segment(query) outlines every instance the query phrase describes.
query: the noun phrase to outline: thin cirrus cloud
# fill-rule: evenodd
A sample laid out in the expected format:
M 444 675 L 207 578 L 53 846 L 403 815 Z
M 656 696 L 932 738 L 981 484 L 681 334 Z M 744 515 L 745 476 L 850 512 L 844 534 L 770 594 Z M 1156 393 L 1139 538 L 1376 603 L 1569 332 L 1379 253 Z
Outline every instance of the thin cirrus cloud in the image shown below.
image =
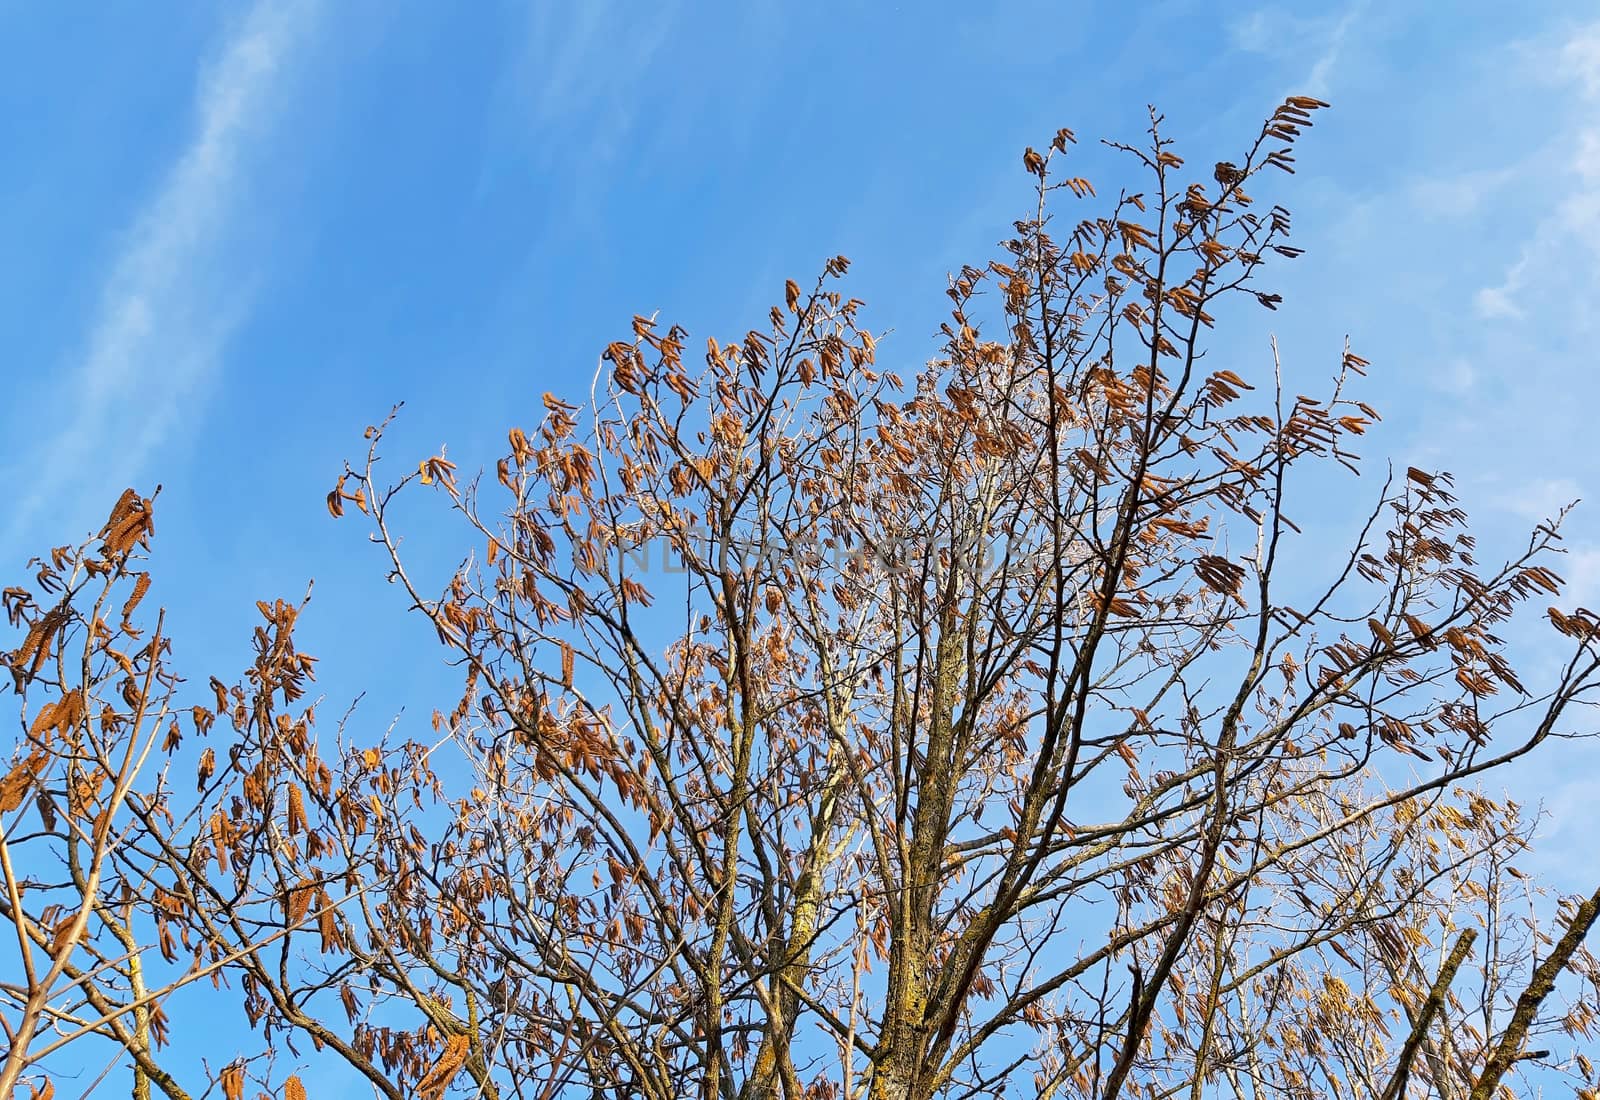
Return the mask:
M 1567 109 L 1565 123 L 1552 148 L 1547 171 L 1573 184 L 1555 202 L 1496 284 L 1482 287 L 1473 300 L 1478 313 L 1486 319 L 1516 321 L 1528 319 L 1528 300 L 1533 294 L 1533 282 L 1549 272 L 1560 272 L 1560 280 L 1566 287 L 1594 280 L 1595 260 L 1600 253 L 1600 129 L 1591 123 L 1600 102 L 1600 21 L 1569 34 L 1558 46 L 1532 47 L 1530 69 L 1557 83 Z
M 245 315 L 245 301 L 244 277 L 226 278 L 231 226 L 247 193 L 242 171 L 282 104 L 285 73 L 314 22 L 313 0 L 288 3 L 259 0 L 202 68 L 194 104 L 192 136 L 138 216 L 112 266 L 86 334 L 81 361 L 67 376 L 71 404 L 58 419 L 59 427 L 34 450 L 40 458 L 27 491 L 16 498 L 0 546 L 14 549 L 42 519 L 52 523 L 51 535 L 74 536 L 115 494 L 135 479 L 178 422 L 186 400 L 220 368 L 227 339 Z
M 1231 24 L 1230 36 L 1235 47 L 1246 52 L 1298 59 L 1309 57 L 1314 58 L 1308 70 L 1295 86 L 1286 90 L 1284 95 L 1299 94 L 1322 97 L 1329 95 L 1335 72 L 1347 50 L 1351 34 L 1368 7 L 1368 0 L 1356 0 L 1338 11 L 1306 16 L 1276 8 L 1258 9 Z
M 538 140 L 538 157 L 545 162 L 567 161 L 594 166 L 608 163 L 622 154 L 642 111 L 659 102 L 665 93 L 654 72 L 679 12 L 674 1 L 636 12 L 611 0 L 596 0 L 578 6 L 536 5 L 528 14 L 521 44 L 500 97 L 514 129 L 529 129 Z

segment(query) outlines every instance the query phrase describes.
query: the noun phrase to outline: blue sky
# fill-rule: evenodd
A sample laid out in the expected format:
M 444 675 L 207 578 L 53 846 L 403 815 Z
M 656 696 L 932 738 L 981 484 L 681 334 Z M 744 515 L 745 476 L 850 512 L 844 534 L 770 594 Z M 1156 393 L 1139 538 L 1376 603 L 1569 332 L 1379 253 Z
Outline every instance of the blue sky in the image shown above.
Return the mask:
M 465 467 L 493 462 L 509 425 L 535 421 L 540 392 L 586 390 L 599 348 L 643 312 L 725 337 L 758 323 L 786 277 L 809 278 L 836 252 L 855 260 L 850 285 L 888 336 L 884 356 L 907 372 L 933 351 L 946 271 L 986 258 L 1030 200 L 1019 152 L 1067 124 L 1084 136 L 1138 140 L 1151 102 L 1199 165 L 1238 151 L 1284 94 L 1309 93 L 1334 102 L 1299 150 L 1301 174 L 1277 187 L 1308 256 L 1279 270 L 1286 306 L 1249 321 L 1218 350 L 1258 373 L 1277 334 L 1291 378 L 1329 374 L 1346 335 L 1376 368 L 1369 392 L 1388 418 L 1368 453 L 1455 472 L 1489 550 L 1510 545 L 1536 518 L 1600 488 L 1591 417 L 1600 257 L 1600 22 L 1589 3 L 1239 6 L 1219 18 L 1217 5 L 921 4 L 384 5 L 357 0 L 100 9 L 0 2 L 0 327 L 6 375 L 0 467 L 12 499 L 0 517 L 0 565 L 14 577 L 27 555 L 87 534 L 126 485 L 165 485 L 157 513 L 157 582 L 192 677 L 237 675 L 255 600 L 318 590 L 302 641 L 324 659 L 323 685 L 337 709 L 364 688 L 374 723 L 409 705 L 418 724 L 451 681 L 353 527 L 329 521 L 321 500 L 367 424 L 407 402 L 388 451 L 402 464 L 447 443 Z M 1590 876 L 1579 855 L 1600 819 L 1595 753 L 1575 748 L 1558 763 L 1519 772 L 1512 793 L 1550 807 L 1546 867 L 1574 889 Z M 1573 601 L 1600 605 L 1600 508 L 1585 507 L 1568 528 Z M 1128 179 L 1126 165 L 1089 144 L 1077 156 L 1104 191 Z

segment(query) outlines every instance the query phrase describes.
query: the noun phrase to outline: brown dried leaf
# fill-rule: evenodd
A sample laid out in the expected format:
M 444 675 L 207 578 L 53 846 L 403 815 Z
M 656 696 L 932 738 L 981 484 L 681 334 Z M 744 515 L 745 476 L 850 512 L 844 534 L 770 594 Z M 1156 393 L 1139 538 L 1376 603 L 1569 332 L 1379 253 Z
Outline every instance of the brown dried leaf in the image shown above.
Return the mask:
M 470 1040 L 466 1035 L 457 1034 L 450 1037 L 439 1059 L 417 1085 L 418 1095 L 425 1100 L 438 1100 L 465 1063 L 470 1050 Z
M 245 1075 L 243 1063 L 235 1062 L 224 1068 L 219 1076 L 219 1082 L 226 1100 L 242 1100 L 245 1081 Z

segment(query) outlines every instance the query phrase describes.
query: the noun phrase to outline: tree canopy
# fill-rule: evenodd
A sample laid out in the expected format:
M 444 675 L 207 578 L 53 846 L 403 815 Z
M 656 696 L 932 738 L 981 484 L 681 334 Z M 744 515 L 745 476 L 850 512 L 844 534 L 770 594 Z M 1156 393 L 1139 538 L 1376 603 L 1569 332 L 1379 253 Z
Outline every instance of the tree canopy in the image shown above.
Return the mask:
M 1563 603 L 1557 516 L 1505 561 L 1481 562 L 1448 473 L 1414 468 L 1359 480 L 1358 441 L 1379 414 L 1361 398 L 1368 362 L 1346 346 L 1316 394 L 1293 392 L 1275 356 L 1216 362 L 1217 332 L 1277 303 L 1266 269 L 1295 255 L 1287 209 L 1252 199 L 1293 170 L 1292 145 L 1324 103 L 1292 96 L 1231 159 L 1196 172 L 1152 121 L 1146 143 L 1125 146 L 1144 187 L 1103 195 L 1075 173 L 1070 130 L 1023 156 L 1038 199 L 993 260 L 952 274 L 942 348 L 922 367 L 886 365 L 838 256 L 745 336 L 693 346 L 683 328 L 644 316 L 607 348 L 587 393 L 546 394 L 537 424 L 513 428 L 493 470 L 469 479 L 441 452 L 386 478 L 383 422 L 327 498 L 332 516 L 365 525 L 387 573 L 462 679 L 427 729 L 374 727 L 361 710 L 329 725 L 312 696 L 315 662 L 294 643 L 303 602 L 262 602 L 243 676 L 184 681 L 159 615 L 145 611 L 155 502 L 129 489 L 95 540 L 53 550 L 3 600 L 17 643 L 5 654 L 20 730 L 0 790 L 7 952 L 0 998 L 9 1047 L 0 1086 L 49 1096 L 58 1067 L 98 1052 L 132 1073 L 135 1096 L 305 1096 L 309 1065 L 339 1063 L 379 1096 L 906 1100 L 934 1097 L 1494 1097 L 1524 1073 L 1599 1096 L 1586 1054 L 1600 973 L 1583 945 L 1600 892 L 1540 916 L 1537 884 L 1518 869 L 1535 822 L 1481 780 L 1519 758 L 1587 733 L 1600 656 L 1596 614 Z M 198 1069 L 165 1046 L 178 1016 L 242 1011 L 257 1042 Z M 460 566 L 438 577 L 409 561 L 396 502 L 421 495 L 460 532 Z M 1348 504 L 1349 542 L 1330 546 L 1319 522 Z M 1555 642 L 1513 652 L 1540 622 Z

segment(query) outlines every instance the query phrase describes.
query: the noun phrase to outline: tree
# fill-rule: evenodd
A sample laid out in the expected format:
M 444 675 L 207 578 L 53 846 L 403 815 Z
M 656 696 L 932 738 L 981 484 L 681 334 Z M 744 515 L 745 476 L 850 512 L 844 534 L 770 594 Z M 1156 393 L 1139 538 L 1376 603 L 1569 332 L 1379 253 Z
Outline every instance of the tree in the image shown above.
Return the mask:
M 1475 786 L 1485 774 L 1577 732 L 1600 665 L 1596 615 L 1580 608 L 1545 612 L 1566 656 L 1525 686 L 1500 635 L 1521 604 L 1560 599 L 1555 521 L 1504 564 L 1481 566 L 1447 474 L 1411 469 L 1376 488 L 1344 553 L 1327 555 L 1327 487 L 1377 413 L 1355 395 L 1368 364 L 1347 348 L 1323 396 L 1293 396 L 1281 377 L 1205 364 L 1214 326 L 1281 299 L 1258 285 L 1269 259 L 1295 256 L 1283 207 L 1261 212 L 1248 195 L 1324 104 L 1293 96 L 1242 155 L 1195 183 L 1153 118 L 1147 147 L 1118 146 L 1147 173 L 1147 190 L 1101 201 L 1087 180 L 1059 172 L 1074 135 L 1024 157 L 1039 200 L 997 260 L 953 277 L 942 353 L 907 382 L 881 366 L 837 257 L 808 291 L 791 281 L 765 327 L 691 361 L 686 332 L 643 318 L 607 349 L 585 404 L 546 395 L 538 427 L 512 430 L 492 480 L 463 481 L 441 452 L 392 484 L 380 476 L 381 424 L 327 499 L 331 513 L 364 515 L 388 570 L 463 674 L 463 690 L 427 739 L 317 735 L 289 603 L 262 604 L 253 668 L 174 722 L 177 689 L 159 632 L 120 660 L 102 609 L 119 585 L 143 592 L 124 536 L 44 562 L 38 594 L 7 590 L 22 645 L 9 655 L 27 733 L 5 787 L 7 919 L 54 970 L 4 987 L 17 1013 L 5 1083 L 48 1071 L 51 1049 L 90 1033 L 133 1061 L 136 1089 L 186 1097 L 156 1043 L 198 976 L 227 977 L 264 1046 L 206 1074 L 229 1097 L 282 1080 L 296 1039 L 356 1070 L 379 1095 L 767 1098 L 1489 1096 L 1531 1062 L 1593 1088 L 1584 1054 L 1529 1050 L 1542 1035 L 1589 1036 L 1600 972 L 1582 945 L 1600 898 L 1579 899 L 1552 929 L 1521 907 L 1538 889 L 1514 868 L 1532 822 Z M 421 492 L 440 495 L 474 544 L 460 569 L 429 579 L 403 555 L 398 508 Z M 195 797 L 169 782 L 187 725 L 202 740 Z M 164 763 L 153 779 L 117 764 L 132 743 Z M 1103 211 L 1062 227 L 1052 205 L 1066 198 Z

